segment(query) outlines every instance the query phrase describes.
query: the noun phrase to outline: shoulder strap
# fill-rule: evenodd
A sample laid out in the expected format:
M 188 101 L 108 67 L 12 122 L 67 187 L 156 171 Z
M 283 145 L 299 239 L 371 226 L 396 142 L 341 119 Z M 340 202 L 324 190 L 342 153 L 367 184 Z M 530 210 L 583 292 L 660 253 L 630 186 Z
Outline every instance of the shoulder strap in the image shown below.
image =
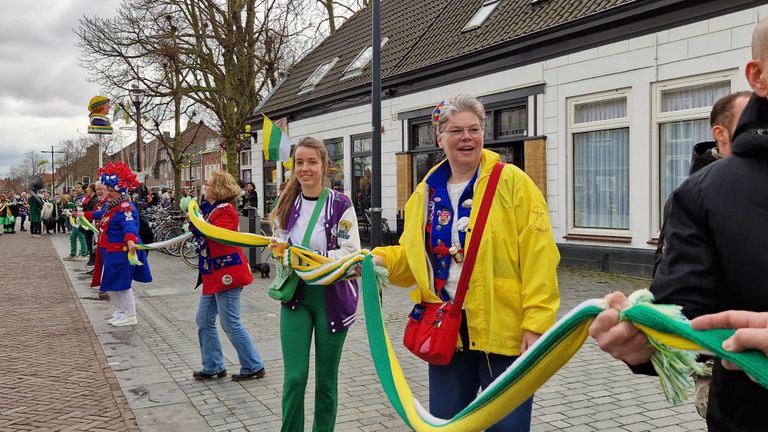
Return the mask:
M 302 246 L 308 247 L 314 227 L 316 224 L 323 207 L 324 207 L 329 191 L 327 188 L 323 188 L 316 204 L 315 208 L 309 221 L 302 242 Z
M 453 302 L 454 306 L 451 309 L 451 313 L 457 314 L 461 313 L 461 310 L 477 255 L 478 250 L 489 213 L 491 204 L 493 200 L 501 173 L 504 167 L 503 163 L 499 162 L 494 167 L 490 175 L 472 232 L 469 245 L 465 254 L 465 259 L 457 286 L 457 291 Z

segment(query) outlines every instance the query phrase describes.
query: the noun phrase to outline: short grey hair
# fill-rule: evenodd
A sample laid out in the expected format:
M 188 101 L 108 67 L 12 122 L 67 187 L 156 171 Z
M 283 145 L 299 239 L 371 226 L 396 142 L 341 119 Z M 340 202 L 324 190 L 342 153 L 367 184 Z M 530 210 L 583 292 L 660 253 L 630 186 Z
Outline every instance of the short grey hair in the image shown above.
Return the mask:
M 458 94 L 438 104 L 433 113 L 433 123 L 435 127 L 435 133 L 438 134 L 442 132 L 447 122 L 450 121 L 453 115 L 458 112 L 470 112 L 476 115 L 482 127 L 485 128 L 485 109 L 483 104 L 476 98 L 467 94 Z

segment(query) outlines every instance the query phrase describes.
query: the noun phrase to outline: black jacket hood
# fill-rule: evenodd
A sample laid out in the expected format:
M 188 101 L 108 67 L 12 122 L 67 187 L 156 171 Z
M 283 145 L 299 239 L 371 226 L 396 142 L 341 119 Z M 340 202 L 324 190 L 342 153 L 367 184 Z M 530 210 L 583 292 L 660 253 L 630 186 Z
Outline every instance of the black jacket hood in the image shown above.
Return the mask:
M 733 146 L 733 153 L 742 157 L 761 158 L 768 159 L 768 146 L 765 142 L 766 135 L 768 135 L 768 99 L 753 94 L 745 108 L 740 118 L 734 133 Z

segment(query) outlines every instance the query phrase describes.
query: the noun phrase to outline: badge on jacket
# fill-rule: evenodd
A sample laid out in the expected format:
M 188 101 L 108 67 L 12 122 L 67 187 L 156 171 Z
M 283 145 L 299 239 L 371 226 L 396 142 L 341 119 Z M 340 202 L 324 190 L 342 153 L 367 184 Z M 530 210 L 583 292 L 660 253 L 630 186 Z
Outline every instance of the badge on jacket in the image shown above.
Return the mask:
M 228 285 L 232 284 L 233 279 L 231 275 L 227 274 L 223 276 L 221 280 L 224 285 Z
M 337 233 L 336 231 L 336 236 L 341 239 L 350 239 L 350 232 L 352 228 L 352 223 L 347 220 L 340 220 L 338 224 Z

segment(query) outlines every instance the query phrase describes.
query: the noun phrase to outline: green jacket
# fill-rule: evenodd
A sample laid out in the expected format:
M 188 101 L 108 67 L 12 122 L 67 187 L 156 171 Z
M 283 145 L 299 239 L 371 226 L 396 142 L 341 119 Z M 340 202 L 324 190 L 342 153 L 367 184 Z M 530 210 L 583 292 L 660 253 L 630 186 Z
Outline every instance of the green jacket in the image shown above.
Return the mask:
M 29 216 L 30 222 L 41 222 L 41 213 L 43 204 L 43 200 L 37 194 L 33 193 L 29 195 L 28 203 L 29 201 Z

